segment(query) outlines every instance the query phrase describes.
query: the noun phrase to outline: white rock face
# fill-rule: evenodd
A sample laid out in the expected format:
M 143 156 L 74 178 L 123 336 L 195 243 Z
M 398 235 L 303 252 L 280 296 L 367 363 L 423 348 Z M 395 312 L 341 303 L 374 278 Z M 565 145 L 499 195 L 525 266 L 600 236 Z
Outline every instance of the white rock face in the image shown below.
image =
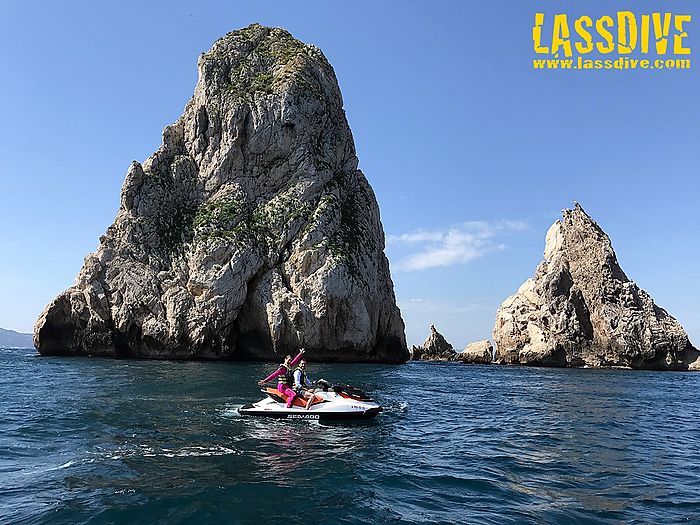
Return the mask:
M 163 131 L 162 146 L 142 165 L 134 161 L 128 169 L 116 220 L 103 237 L 96 252 L 88 255 L 74 285 L 49 304 L 35 324 L 35 346 L 43 354 L 130 356 L 172 358 L 275 359 L 304 345 L 310 358 L 319 360 L 400 362 L 408 359 L 403 322 L 395 301 L 376 198 L 364 175 L 357 168 L 358 161 L 334 71 L 319 49 L 296 40 L 284 30 L 253 26 L 227 34 L 199 59 L 199 81 L 182 117 Z
M 609 238 L 577 203 L 573 210 L 564 210 L 564 222 L 557 221 L 548 231 L 543 261 L 539 265 L 533 278 L 527 280 L 516 293 L 505 300 L 498 310 L 492 337 L 497 346 L 496 360 L 501 363 L 515 363 L 545 366 L 579 366 L 602 367 L 614 366 L 651 369 L 695 370 L 700 368 L 700 354 L 690 342 L 686 333 L 677 321 L 655 303 L 647 293 L 627 278 L 618 263 Z
M 469 343 L 462 352 L 457 353 L 456 360 L 466 363 L 479 364 L 489 364 L 492 362 L 493 352 L 493 345 L 487 340 L 480 341 Z

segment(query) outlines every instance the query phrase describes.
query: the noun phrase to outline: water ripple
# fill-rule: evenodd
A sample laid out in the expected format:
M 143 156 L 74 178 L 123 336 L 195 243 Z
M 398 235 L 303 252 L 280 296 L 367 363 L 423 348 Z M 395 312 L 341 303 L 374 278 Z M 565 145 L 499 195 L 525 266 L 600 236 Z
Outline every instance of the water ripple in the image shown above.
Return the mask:
M 386 409 L 375 420 L 354 425 L 241 418 L 235 410 L 260 395 L 253 380 L 268 371 L 268 365 L 251 363 L 191 363 L 86 359 L 38 358 L 26 352 L 0 351 L 0 411 L 0 523 L 183 523 L 202 522 L 263 523 L 277 521 L 327 523 L 596 523 L 700 523 L 700 443 L 694 398 L 700 384 L 700 374 L 615 371 L 537 369 L 412 363 L 405 366 L 311 365 L 311 375 L 354 384 L 373 393 Z

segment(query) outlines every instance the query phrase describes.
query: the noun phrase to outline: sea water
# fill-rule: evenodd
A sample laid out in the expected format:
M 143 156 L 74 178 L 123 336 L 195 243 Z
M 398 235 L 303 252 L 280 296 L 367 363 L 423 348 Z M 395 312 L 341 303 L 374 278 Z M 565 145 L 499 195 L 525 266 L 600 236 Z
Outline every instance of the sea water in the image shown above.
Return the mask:
M 548 369 L 413 362 L 402 366 L 309 364 L 309 376 L 355 385 L 372 394 L 386 409 L 374 420 L 358 423 L 332 423 L 242 418 L 235 409 L 262 396 L 256 382 L 275 367 L 268 363 L 186 362 L 37 357 L 33 350 L 0 350 L 0 523 L 85 523 L 315 523 L 700 523 L 700 427 L 697 416 L 700 374 L 610 370 Z

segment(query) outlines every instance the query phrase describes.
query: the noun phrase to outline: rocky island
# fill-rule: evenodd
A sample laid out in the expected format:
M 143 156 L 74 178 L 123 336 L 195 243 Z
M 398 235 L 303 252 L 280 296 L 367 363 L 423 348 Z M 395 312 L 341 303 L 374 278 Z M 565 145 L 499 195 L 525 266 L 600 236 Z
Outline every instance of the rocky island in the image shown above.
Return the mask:
M 502 364 L 523 364 L 541 366 L 560 366 L 619 367 L 641 369 L 674 370 L 700 370 L 700 352 L 691 344 L 685 331 L 675 319 L 654 303 L 653 299 L 626 276 L 619 264 L 610 240 L 596 222 L 588 216 L 580 205 L 576 204 L 573 210 L 563 210 L 563 221 L 556 221 L 547 233 L 544 257 L 533 277 L 521 285 L 517 292 L 505 300 L 498 310 L 492 337 L 497 346 L 496 361 Z
M 459 362 L 469 364 L 490 364 L 492 360 L 493 347 L 488 340 L 484 340 L 470 343 L 460 352 L 455 351 L 453 347 L 435 327 L 435 325 L 430 326 L 431 333 L 420 346 L 413 346 L 410 350 L 411 360 L 453 362 Z
M 430 325 L 430 334 L 420 346 L 413 346 L 410 350 L 411 360 L 436 361 L 450 361 L 454 360 L 456 353 L 452 345 L 446 340 L 442 334 L 438 332 L 434 325 Z
M 319 49 L 296 40 L 285 30 L 254 25 L 222 37 L 198 59 L 198 85 L 179 120 L 164 129 L 160 148 L 142 164 L 133 161 L 125 177 L 118 214 L 94 253 L 87 256 L 73 286 L 51 301 L 35 324 L 34 343 L 40 354 L 193 359 L 276 359 L 303 346 L 312 360 L 402 362 L 408 359 L 402 318 L 396 303 L 384 247 L 384 236 L 375 195 L 360 169 L 334 70 Z

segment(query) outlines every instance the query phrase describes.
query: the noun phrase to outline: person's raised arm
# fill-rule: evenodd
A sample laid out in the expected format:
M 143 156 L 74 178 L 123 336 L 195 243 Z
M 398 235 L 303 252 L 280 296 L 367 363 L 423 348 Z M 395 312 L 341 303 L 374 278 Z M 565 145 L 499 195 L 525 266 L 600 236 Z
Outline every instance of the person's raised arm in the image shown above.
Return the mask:
M 259 381 L 258 384 L 261 385 L 279 376 L 284 374 L 285 372 L 284 368 L 280 366 L 277 370 L 264 379 Z
M 291 361 L 291 362 L 292 367 L 294 365 L 300 360 L 302 356 L 305 352 L 305 350 L 303 347 L 295 358 Z

